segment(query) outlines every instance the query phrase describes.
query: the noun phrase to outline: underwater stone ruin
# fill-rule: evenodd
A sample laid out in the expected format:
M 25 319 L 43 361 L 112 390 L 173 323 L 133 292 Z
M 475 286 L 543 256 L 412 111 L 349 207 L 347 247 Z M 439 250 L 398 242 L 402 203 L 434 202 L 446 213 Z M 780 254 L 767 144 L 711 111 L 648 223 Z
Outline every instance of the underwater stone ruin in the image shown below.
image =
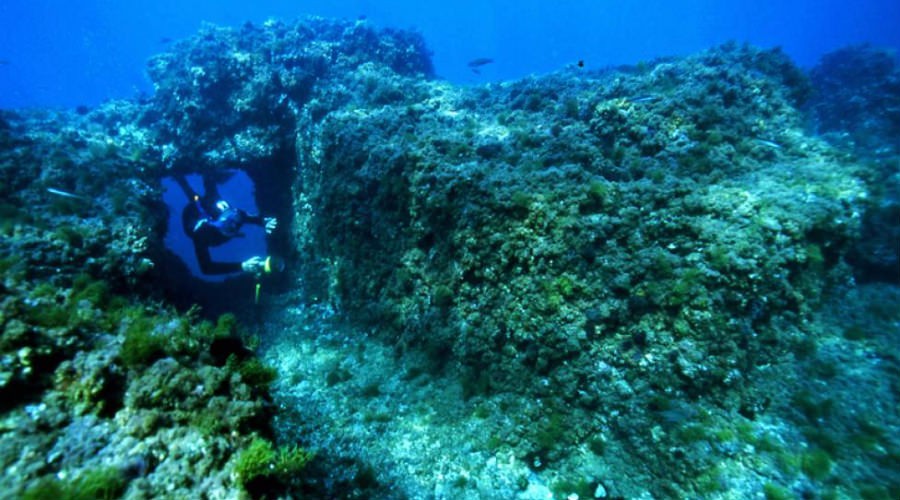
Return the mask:
M 900 494 L 898 426 L 898 257 L 900 165 L 895 148 L 867 158 L 845 143 L 813 132 L 841 130 L 822 84 L 840 76 L 823 63 L 811 79 L 780 52 L 731 43 L 695 55 L 597 71 L 575 67 L 510 83 L 458 87 L 435 78 L 425 41 L 416 33 L 373 28 L 367 22 L 310 21 L 205 29 L 147 62 L 156 93 L 145 100 L 111 101 L 95 109 L 0 111 L 3 297 L 0 306 L 3 412 L 0 490 L 29 499 L 70 493 L 73 498 L 115 497 L 510 498 L 672 498 L 809 495 L 890 498 Z M 216 175 L 236 168 L 252 179 L 260 212 L 280 220 L 268 248 L 287 262 L 284 273 L 260 280 L 248 275 L 212 284 L 193 280 L 163 242 L 168 221 L 160 180 L 175 175 Z M 899 111 L 897 86 L 883 85 L 879 101 L 894 105 L 866 130 L 865 144 L 889 142 Z

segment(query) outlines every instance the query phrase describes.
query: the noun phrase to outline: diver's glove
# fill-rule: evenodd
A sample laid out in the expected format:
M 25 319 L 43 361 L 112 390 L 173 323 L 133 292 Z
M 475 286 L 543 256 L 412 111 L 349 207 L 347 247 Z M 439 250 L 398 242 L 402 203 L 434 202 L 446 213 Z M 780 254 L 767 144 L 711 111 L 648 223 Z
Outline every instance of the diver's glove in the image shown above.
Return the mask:
M 261 275 L 265 271 L 266 263 L 266 259 L 258 256 L 254 256 L 246 260 L 241 263 L 241 267 L 243 271 L 257 275 Z
M 265 217 L 264 220 L 265 226 L 265 230 L 266 234 L 270 234 L 276 230 L 277 226 L 277 219 L 273 217 Z

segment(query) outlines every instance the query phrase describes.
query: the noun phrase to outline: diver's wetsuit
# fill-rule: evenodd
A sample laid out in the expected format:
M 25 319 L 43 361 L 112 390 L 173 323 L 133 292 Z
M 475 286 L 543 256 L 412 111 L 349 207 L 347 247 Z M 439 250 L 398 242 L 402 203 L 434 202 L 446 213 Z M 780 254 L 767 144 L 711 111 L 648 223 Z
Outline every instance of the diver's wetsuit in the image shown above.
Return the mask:
M 182 212 L 182 222 L 185 233 L 192 239 L 197 260 L 202 272 L 207 275 L 232 273 L 242 271 L 241 262 L 213 262 L 210 255 L 210 247 L 219 246 L 237 236 L 241 236 L 240 229 L 243 224 L 249 223 L 264 226 L 264 219 L 259 215 L 250 215 L 240 209 L 229 207 L 224 210 L 217 206 L 219 200 L 215 182 L 204 180 L 204 196 L 200 197 L 182 176 L 175 178 L 190 201 Z

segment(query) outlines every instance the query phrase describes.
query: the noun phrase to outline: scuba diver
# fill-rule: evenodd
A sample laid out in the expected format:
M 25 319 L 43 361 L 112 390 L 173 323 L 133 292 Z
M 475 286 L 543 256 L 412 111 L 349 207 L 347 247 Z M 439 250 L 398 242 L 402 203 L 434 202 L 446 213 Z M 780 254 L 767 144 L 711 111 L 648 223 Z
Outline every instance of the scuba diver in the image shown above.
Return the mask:
M 272 271 L 275 264 L 272 257 L 254 256 L 242 262 L 214 262 L 210 255 L 210 248 L 224 244 L 233 238 L 243 236 L 239 229 L 245 224 L 254 224 L 263 227 L 267 235 L 272 233 L 278 225 L 275 218 L 249 214 L 241 209 L 233 207 L 219 196 L 215 180 L 203 175 L 204 191 L 203 197 L 194 191 L 184 176 L 175 176 L 176 181 L 184 192 L 189 201 L 182 213 L 182 223 L 184 231 L 193 243 L 196 257 L 201 271 L 208 275 L 233 273 L 243 271 L 258 276 Z

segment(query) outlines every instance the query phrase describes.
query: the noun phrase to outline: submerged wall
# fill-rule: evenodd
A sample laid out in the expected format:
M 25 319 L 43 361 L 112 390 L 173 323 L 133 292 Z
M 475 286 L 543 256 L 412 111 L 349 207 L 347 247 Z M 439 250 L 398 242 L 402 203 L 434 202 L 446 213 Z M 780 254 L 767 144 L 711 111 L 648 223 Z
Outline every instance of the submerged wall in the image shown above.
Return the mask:
M 394 100 L 359 104 L 301 124 L 296 196 L 303 201 L 298 226 L 306 228 L 298 241 L 310 257 L 306 279 L 315 295 L 356 320 L 369 322 L 399 345 L 425 348 L 439 360 L 458 362 L 472 369 L 471 391 L 529 391 L 563 405 L 578 404 L 594 409 L 627 401 L 634 387 L 615 401 L 602 401 L 600 388 L 611 382 L 609 370 L 627 369 L 637 385 L 658 385 L 697 397 L 733 391 L 733 403 L 752 413 L 760 402 L 739 390 L 756 366 L 790 350 L 799 340 L 772 326 L 785 321 L 798 325 L 816 306 L 824 285 L 850 277 L 841 259 L 859 228 L 858 202 L 864 191 L 850 168 L 824 144 L 806 135 L 796 106 L 808 90 L 801 74 L 779 53 L 727 45 L 685 60 L 662 62 L 627 71 L 585 75 L 575 71 L 489 88 L 463 89 L 377 72 L 379 87 L 396 90 Z M 349 74 L 351 80 L 373 78 L 372 69 L 362 68 Z

